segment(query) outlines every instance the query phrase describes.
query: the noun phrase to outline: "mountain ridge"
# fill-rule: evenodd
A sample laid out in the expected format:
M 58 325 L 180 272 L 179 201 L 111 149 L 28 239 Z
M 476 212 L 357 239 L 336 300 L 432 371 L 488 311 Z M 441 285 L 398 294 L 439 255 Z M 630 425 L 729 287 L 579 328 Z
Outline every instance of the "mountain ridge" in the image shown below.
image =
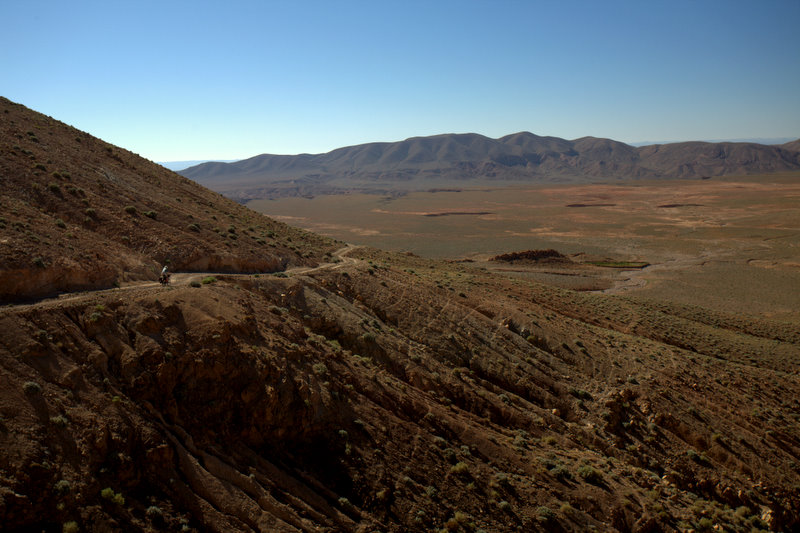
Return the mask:
M 582 182 L 625 179 L 693 178 L 800 170 L 800 140 L 778 145 L 727 142 L 713 143 L 698 141 L 640 146 L 636 147 L 610 139 L 587 136 L 572 140 L 536 135 L 529 132 L 518 132 L 495 139 L 473 133 L 412 137 L 402 141 L 369 143 L 339 148 L 322 154 L 279 155 L 263 154 L 232 163 L 207 163 L 181 170 L 181 174 L 237 200 L 243 200 L 273 195 L 290 195 L 305 192 L 321 194 L 334 191 L 426 187 L 434 186 L 443 180 L 473 184 L 485 182 L 531 183 L 536 182 Z

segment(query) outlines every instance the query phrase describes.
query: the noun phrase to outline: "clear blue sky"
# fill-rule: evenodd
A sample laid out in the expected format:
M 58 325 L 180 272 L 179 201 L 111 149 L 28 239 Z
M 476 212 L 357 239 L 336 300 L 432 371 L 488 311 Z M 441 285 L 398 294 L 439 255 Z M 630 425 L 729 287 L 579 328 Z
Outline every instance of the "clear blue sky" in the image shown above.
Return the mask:
M 3 2 L 0 38 L 0 91 L 2 95 L 156 161 L 243 158 L 263 153 L 322 153 L 341 146 L 452 132 L 477 132 L 494 138 L 523 130 L 570 139 L 590 135 L 629 142 L 800 136 L 800 0 L 580 1 L 419 1 L 223 1 L 22 0 Z

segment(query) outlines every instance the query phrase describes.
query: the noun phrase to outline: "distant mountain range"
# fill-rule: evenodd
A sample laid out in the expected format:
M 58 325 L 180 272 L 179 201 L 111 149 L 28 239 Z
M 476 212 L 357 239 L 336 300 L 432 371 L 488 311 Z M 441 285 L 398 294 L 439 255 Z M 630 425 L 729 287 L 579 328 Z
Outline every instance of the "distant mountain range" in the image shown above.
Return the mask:
M 182 170 L 180 174 L 240 201 L 261 198 L 301 195 L 332 194 L 348 191 L 388 192 L 459 186 L 475 186 L 483 184 L 602 181 L 622 179 L 690 178 L 800 170 L 800 140 L 778 145 L 730 142 L 684 142 L 636 147 L 609 139 L 590 137 L 568 140 L 522 132 L 495 139 L 476 134 L 449 134 L 412 138 L 399 142 L 371 143 L 337 149 L 324 154 L 274 155 L 265 154 L 232 163 L 208 162 Z

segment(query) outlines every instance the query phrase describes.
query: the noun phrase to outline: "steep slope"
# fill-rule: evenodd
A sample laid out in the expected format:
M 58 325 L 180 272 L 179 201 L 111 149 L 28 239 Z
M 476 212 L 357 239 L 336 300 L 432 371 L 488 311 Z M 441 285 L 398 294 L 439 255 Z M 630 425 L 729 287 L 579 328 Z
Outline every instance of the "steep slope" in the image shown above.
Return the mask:
M 5 99 L 0 99 L 0 203 L 3 213 L 0 219 L 0 267 L 4 274 L 0 284 L 0 300 L 37 297 L 80 288 L 107 288 L 132 280 L 154 280 L 165 261 L 178 270 L 213 271 L 275 271 L 314 260 L 300 257 L 286 238 L 297 232 L 264 218 L 164 168 Z M 308 254 L 322 256 L 310 246 Z
M 522 132 L 494 140 L 477 134 L 452 134 L 413 138 L 393 143 L 373 143 L 343 148 L 324 154 L 291 156 L 266 154 L 230 164 L 208 163 L 185 169 L 181 173 L 230 197 L 240 200 L 296 195 L 330 194 L 354 190 L 369 192 L 400 191 L 440 186 L 444 183 L 477 184 L 490 182 L 573 181 L 632 178 L 685 178 L 795 170 L 800 168 L 800 152 L 790 143 L 780 146 L 768 146 L 751 143 L 679 143 L 635 148 L 613 140 L 585 137 L 571 141 Z
M 201 284 L 177 274 L 174 286 L 126 285 L 114 290 L 64 294 L 61 298 L 0 307 L 0 518 L 4 531 L 587 531 L 648 531 L 702 529 L 790 531 L 800 527 L 800 335 L 793 325 L 614 297 L 577 293 L 489 273 L 465 264 L 440 262 L 335 243 L 281 226 L 195 188 L 256 227 L 274 227 L 274 249 L 290 268 L 271 274 L 223 273 Z M 82 155 L 42 141 L 36 157 L 59 169 L 68 165 L 62 154 Z M 122 181 L 131 198 L 144 202 L 145 181 L 132 172 Z M 2 199 L 23 208 L 29 190 L 19 186 Z M 37 203 L 42 217 L 52 217 L 62 204 Z M 106 268 L 116 270 L 128 257 L 104 256 Z M 92 247 L 113 246 L 87 231 Z M 44 256 L 48 246 L 41 240 L 29 251 Z M 135 169 L 148 164 L 126 154 Z M 223 246 L 236 258 L 239 248 Z

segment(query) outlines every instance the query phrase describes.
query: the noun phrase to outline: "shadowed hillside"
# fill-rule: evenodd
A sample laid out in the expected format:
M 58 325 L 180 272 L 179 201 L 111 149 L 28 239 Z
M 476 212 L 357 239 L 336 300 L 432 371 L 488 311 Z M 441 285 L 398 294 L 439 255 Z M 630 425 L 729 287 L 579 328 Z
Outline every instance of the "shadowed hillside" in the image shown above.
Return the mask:
M 493 140 L 477 134 L 453 134 L 411 138 L 400 142 L 367 144 L 341 148 L 325 154 L 288 156 L 265 154 L 234 163 L 206 163 L 180 171 L 186 176 L 240 201 L 283 196 L 329 194 L 356 191 L 379 193 L 424 189 L 447 185 L 469 186 L 504 183 L 580 182 L 637 178 L 691 178 L 795 170 L 800 169 L 800 154 L 795 143 L 773 146 L 750 143 L 711 143 L 695 142 L 635 147 L 608 139 L 586 137 L 571 141 L 523 132 Z
M 39 231 L 23 250 L 49 266 L 73 250 L 128 250 L 116 236 L 121 227 L 133 242 L 144 242 L 168 206 L 176 205 L 171 246 L 202 247 L 227 259 L 225 274 L 176 272 L 173 285 L 123 284 L 119 289 L 62 294 L 61 298 L 0 307 L 0 521 L 5 531 L 586 531 L 761 530 L 788 531 L 800 527 L 800 336 L 794 325 L 686 307 L 569 291 L 456 264 L 331 242 L 274 222 L 231 203 L 145 161 L 20 107 L 3 101 L 20 133 L 4 133 L 20 146 L 2 144 L 5 182 L 55 180 L 65 199 L 48 203 L 24 186 L 4 188 L 3 205 L 17 209 L 19 220 L 64 220 L 68 227 Z M 65 219 L 69 183 L 77 183 L 118 232 Z M 236 239 L 181 229 L 192 221 L 209 224 L 223 216 L 234 223 Z M 123 271 L 131 254 L 100 254 L 92 260 L 109 271 Z M 277 257 L 285 268 L 273 273 L 241 273 L 262 257 Z M 159 211 L 156 218 L 127 223 L 126 204 Z M 49 138 L 53 130 L 80 136 L 85 152 Z M 31 173 L 30 164 L 69 172 L 67 180 Z M 7 221 L 1 238 L 20 243 L 25 232 Z M 113 187 L 90 171 L 98 167 L 117 177 Z M 76 235 L 54 251 L 62 229 Z M 160 180 L 157 190 L 140 177 L 150 172 Z M 22 146 L 31 123 L 38 141 Z M 257 242 L 262 227 L 271 231 L 266 245 Z M 3 279 L 13 264 L 5 258 Z

